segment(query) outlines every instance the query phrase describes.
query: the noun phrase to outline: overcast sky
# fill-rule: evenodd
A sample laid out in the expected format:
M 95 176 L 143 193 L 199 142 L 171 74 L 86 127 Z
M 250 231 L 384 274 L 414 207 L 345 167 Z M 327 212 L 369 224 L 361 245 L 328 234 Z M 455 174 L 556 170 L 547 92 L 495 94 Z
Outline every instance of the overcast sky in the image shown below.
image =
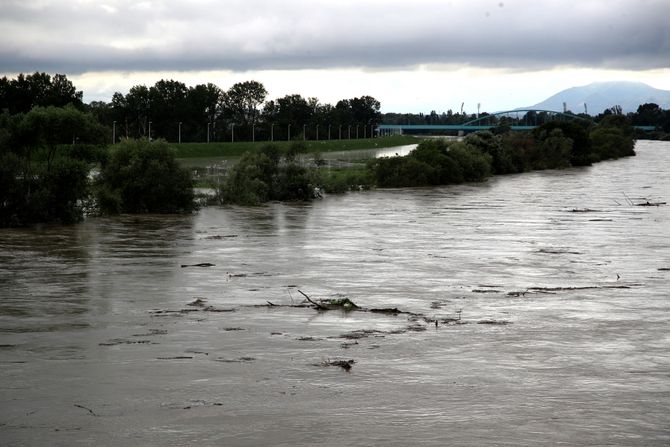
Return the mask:
M 114 91 L 126 92 L 134 84 L 152 84 L 161 78 L 179 80 L 189 85 L 211 81 L 225 90 L 235 82 L 252 79 L 263 82 L 273 98 L 292 93 L 318 97 L 325 103 L 369 93 L 381 101 L 384 111 L 421 111 L 459 109 L 462 102 L 472 111 L 480 102 L 483 110 L 499 110 L 537 103 L 563 88 L 603 80 L 633 80 L 646 82 L 657 88 L 670 89 L 670 0 L 414 0 L 410 1 L 388 0 L 195 0 L 191 1 L 83 0 L 0 0 L 0 73 L 8 75 L 38 71 L 67 74 L 85 94 L 84 100 L 110 100 Z

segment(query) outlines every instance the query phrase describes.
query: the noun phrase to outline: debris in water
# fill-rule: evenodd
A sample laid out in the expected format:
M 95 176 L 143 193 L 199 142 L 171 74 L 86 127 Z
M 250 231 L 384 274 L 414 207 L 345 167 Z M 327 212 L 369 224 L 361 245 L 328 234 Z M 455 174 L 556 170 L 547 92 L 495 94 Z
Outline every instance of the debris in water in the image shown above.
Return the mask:
M 641 203 L 637 203 L 636 206 L 643 206 L 647 207 L 654 206 L 658 207 L 659 206 L 668 204 L 665 202 L 651 202 L 647 200 L 646 202 Z
M 99 417 L 99 415 L 89 408 L 79 404 L 74 404 L 74 406 L 85 410 L 91 415 L 97 417 Z
M 504 325 L 513 324 L 509 321 L 505 320 L 495 320 L 492 319 L 488 320 L 481 320 L 477 322 L 477 324 L 490 325 Z
M 192 267 L 210 267 L 215 266 L 215 264 L 209 263 L 198 263 L 196 264 L 183 264 L 182 263 L 181 268 Z
M 343 368 L 347 372 L 351 370 L 352 366 L 356 363 L 355 360 L 351 359 L 349 360 L 327 360 L 321 363 L 320 366 L 327 367 L 334 366 Z
M 206 299 L 199 297 L 195 297 L 197 298 L 193 301 L 187 304 L 188 306 L 203 307 L 204 307 L 205 303 L 206 303 Z

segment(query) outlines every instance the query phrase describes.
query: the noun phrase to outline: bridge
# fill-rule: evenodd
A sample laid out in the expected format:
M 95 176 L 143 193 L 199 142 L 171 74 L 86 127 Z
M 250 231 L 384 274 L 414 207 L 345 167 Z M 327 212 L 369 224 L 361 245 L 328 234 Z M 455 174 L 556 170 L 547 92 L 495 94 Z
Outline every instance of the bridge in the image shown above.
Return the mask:
M 397 134 L 427 132 L 436 133 L 440 132 L 461 134 L 492 129 L 501 126 L 507 127 L 514 131 L 529 131 L 547 122 L 557 120 L 569 120 L 593 123 L 591 119 L 572 114 L 540 109 L 517 109 L 519 110 L 503 111 L 484 115 L 461 124 L 450 125 L 420 124 L 380 124 L 377 128 L 380 136 L 385 136 Z M 655 126 L 634 126 L 635 128 L 646 131 L 655 131 Z

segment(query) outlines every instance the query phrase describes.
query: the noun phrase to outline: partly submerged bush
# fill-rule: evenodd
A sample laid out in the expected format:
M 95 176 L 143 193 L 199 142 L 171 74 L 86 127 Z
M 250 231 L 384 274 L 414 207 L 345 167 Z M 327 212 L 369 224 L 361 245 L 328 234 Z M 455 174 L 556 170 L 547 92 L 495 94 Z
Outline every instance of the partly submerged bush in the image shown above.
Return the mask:
M 178 165 L 174 152 L 163 139 L 152 142 L 145 140 L 125 140 L 111 147 L 106 161 L 102 164 L 96 187 L 96 193 L 100 210 L 104 213 L 172 213 L 188 212 L 194 209 L 193 183 L 190 171 Z
M 311 182 L 309 171 L 295 162 L 296 153 L 295 148 L 291 148 L 287 154 L 282 154 L 276 145 L 270 144 L 263 147 L 258 151 L 245 153 L 237 164 L 230 171 L 225 181 L 221 186 L 218 192 L 221 203 L 232 203 L 246 205 L 258 205 L 267 201 L 278 200 L 282 201 L 305 200 L 312 198 L 314 188 Z

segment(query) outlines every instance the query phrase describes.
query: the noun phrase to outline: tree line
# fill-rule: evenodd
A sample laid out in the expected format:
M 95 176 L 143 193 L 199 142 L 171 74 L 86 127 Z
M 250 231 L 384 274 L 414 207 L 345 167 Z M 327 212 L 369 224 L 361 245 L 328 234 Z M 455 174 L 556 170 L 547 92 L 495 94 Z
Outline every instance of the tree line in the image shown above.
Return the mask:
M 365 96 L 340 100 L 334 105 L 322 103 L 315 97 L 305 98 L 298 94 L 287 95 L 276 99 L 268 100 L 268 93 L 262 82 L 248 81 L 236 83 L 226 91 L 211 83 L 187 87 L 184 83 L 173 80 L 160 80 L 150 87 L 139 85 L 132 87 L 127 94 L 115 93 L 109 103 L 96 101 L 89 104 L 89 110 L 106 126 L 115 128 L 116 138 L 162 138 L 172 142 L 259 141 L 302 139 L 330 139 L 344 138 L 342 128 L 352 137 L 350 129 L 358 127 L 360 137 L 371 136 L 370 126 L 375 126 L 380 123 L 380 102 L 371 96 Z
M 412 125 L 458 125 L 481 118 L 483 123 L 497 126 L 528 125 L 541 125 L 553 120 L 551 114 L 546 112 L 530 111 L 517 115 L 495 116 L 485 112 L 478 114 L 464 112 L 454 113 L 451 109 L 446 112 L 438 113 L 434 110 L 427 114 L 419 113 L 415 114 L 407 113 L 384 113 L 381 121 L 385 124 Z M 646 103 L 639 106 L 635 112 L 623 114 L 621 106 L 615 105 L 595 116 L 591 116 L 583 113 L 577 114 L 567 110 L 566 115 L 571 115 L 575 117 L 590 120 L 598 123 L 608 116 L 625 116 L 632 125 L 647 126 L 653 126 L 659 131 L 670 133 L 670 110 L 665 110 L 655 103 Z
M 219 188 L 220 202 L 255 205 L 271 200 L 309 200 L 315 189 L 335 193 L 353 189 L 376 187 L 408 187 L 442 185 L 483 181 L 490 176 L 525 172 L 533 170 L 554 169 L 588 165 L 604 160 L 635 155 L 634 149 L 633 128 L 624 116 L 609 115 L 596 125 L 587 121 L 552 121 L 539 126 L 532 132 L 516 132 L 500 128 L 470 134 L 460 141 L 448 141 L 444 139 L 425 139 L 409 155 L 372 159 L 362 168 L 324 173 L 318 166 L 318 158 L 310 169 L 295 162 L 295 148 L 284 153 L 270 145 L 254 153 L 246 154 L 231 170 L 225 181 Z
M 211 84 L 189 88 L 175 81 L 160 81 L 151 88 L 136 86 L 127 95 L 115 94 L 111 104 L 82 103 L 82 95 L 65 76 L 37 73 L 12 79 L 0 78 L 0 227 L 30 225 L 43 222 L 73 223 L 88 214 L 163 212 L 188 212 L 194 208 L 192 175 L 176 163 L 174 151 L 164 138 L 150 142 L 149 125 L 152 129 L 151 137 L 174 138 L 169 132 L 189 131 L 188 110 L 194 110 L 191 131 L 198 132 L 195 122 L 234 123 L 239 133 L 253 139 L 257 128 L 270 123 L 270 133 L 276 125 L 276 139 L 283 139 L 281 132 L 293 128 L 297 135 L 308 126 L 337 126 L 338 136 L 342 126 L 352 126 L 358 122 L 375 125 L 380 117 L 378 100 L 367 96 L 340 101 L 334 106 L 322 105 L 315 99 L 306 100 L 299 95 L 290 95 L 271 101 L 265 101 L 267 93 L 261 84 L 253 81 L 236 84 L 225 93 Z M 482 180 L 489 175 L 580 165 L 633 154 L 634 123 L 653 124 L 665 129 L 668 112 L 653 104 L 643 104 L 634 115 L 624 115 L 615 107 L 599 116 L 597 125 L 587 120 L 546 122 L 531 133 L 510 132 L 508 127 L 500 125 L 491 132 L 475 133 L 458 142 L 425 142 L 409 156 L 371 161 L 365 169 L 344 172 L 319 169 L 319 163 L 308 170 L 295 161 L 301 149 L 296 142 L 286 154 L 271 146 L 247 155 L 232 169 L 218 193 L 220 202 L 254 204 L 270 200 L 308 200 L 317 188 L 336 193 L 359 186 L 417 186 Z M 110 145 L 115 130 L 125 137 L 118 144 Z

